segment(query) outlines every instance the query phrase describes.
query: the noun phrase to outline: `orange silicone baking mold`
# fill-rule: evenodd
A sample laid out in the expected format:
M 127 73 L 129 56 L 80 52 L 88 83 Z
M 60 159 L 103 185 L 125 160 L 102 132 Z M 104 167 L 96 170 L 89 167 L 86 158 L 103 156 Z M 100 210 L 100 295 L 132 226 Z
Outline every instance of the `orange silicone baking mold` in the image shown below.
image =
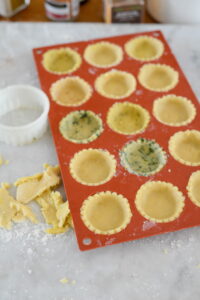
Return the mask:
M 42 89 L 46 92 L 50 99 L 50 107 L 49 120 L 60 165 L 64 184 L 72 215 L 76 234 L 79 246 L 81 250 L 85 250 L 150 236 L 200 225 L 200 208 L 194 205 L 187 195 L 186 187 L 191 173 L 199 169 L 198 167 L 185 166 L 177 161 L 169 154 L 168 145 L 168 140 L 175 132 L 188 129 L 195 129 L 200 130 L 200 107 L 198 101 L 168 45 L 165 39 L 160 31 L 155 31 L 136 34 L 132 34 L 88 41 L 71 43 L 38 48 L 33 50 L 35 60 Z M 167 64 L 179 72 L 179 82 L 176 87 L 168 92 L 154 92 L 143 88 L 137 80 L 137 88 L 134 93 L 130 96 L 121 100 L 114 100 L 105 98 L 95 91 L 94 86 L 95 79 L 101 74 L 109 70 L 114 69 L 126 71 L 133 74 L 137 79 L 139 68 L 146 63 L 138 61 L 131 58 L 124 52 L 124 59 L 119 65 L 109 68 L 99 68 L 91 66 L 84 60 L 83 55 L 86 46 L 97 41 L 108 41 L 116 44 L 120 46 L 124 49 L 124 44 L 131 38 L 142 35 L 146 35 L 155 37 L 163 42 L 165 49 L 163 55 L 151 63 Z M 89 196 L 102 191 L 112 191 L 122 195 L 128 199 L 133 215 L 131 221 L 123 231 L 112 235 L 104 235 L 96 234 L 89 230 L 84 224 L 80 216 L 80 209 L 83 202 Z M 157 180 L 170 182 L 179 188 L 185 196 L 185 206 L 183 211 L 179 218 L 172 222 L 166 223 L 154 223 L 141 216 L 137 210 L 134 203 L 136 193 L 142 184 L 150 180 Z M 89 186 L 83 185 L 74 180 L 69 171 L 69 163 L 74 154 L 81 150 L 90 148 L 96 148 L 107 149 L 110 153 L 114 155 L 117 161 L 117 171 L 115 176 L 107 183 L 97 186 Z M 167 163 L 161 171 L 154 175 L 149 177 L 138 176 L 133 174 L 128 173 L 120 163 L 119 152 L 125 144 L 129 141 L 138 139 L 140 137 L 156 140 L 168 155 Z M 102 119 L 104 127 L 103 133 L 95 140 L 87 144 L 76 144 L 66 140 L 62 136 L 59 130 L 59 122 L 65 115 L 76 110 L 91 110 L 99 115 Z M 116 102 L 123 102 L 128 101 L 141 105 L 149 111 L 151 118 L 150 123 L 144 132 L 134 135 L 125 135 L 119 134 L 111 130 L 106 123 L 106 117 L 108 109 Z M 153 100 L 167 94 L 174 94 L 189 98 L 195 106 L 197 113 L 196 117 L 188 126 L 174 127 L 167 126 L 157 121 L 152 114 Z M 80 77 L 87 81 L 93 88 L 93 93 L 91 99 L 85 103 L 77 107 L 65 107 L 58 104 L 52 100 L 49 91 L 52 84 L 59 79 L 71 75 L 75 75 Z M 42 60 L 43 54 L 48 50 L 66 46 L 72 48 L 82 56 L 82 64 L 79 69 L 69 75 L 58 75 L 47 72 L 42 65 Z

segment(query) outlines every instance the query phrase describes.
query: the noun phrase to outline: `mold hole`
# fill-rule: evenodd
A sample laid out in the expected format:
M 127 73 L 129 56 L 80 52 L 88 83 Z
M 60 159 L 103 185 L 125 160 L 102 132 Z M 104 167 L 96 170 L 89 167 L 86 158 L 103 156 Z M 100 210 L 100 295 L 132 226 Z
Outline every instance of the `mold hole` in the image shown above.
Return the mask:
M 87 246 L 91 244 L 92 242 L 93 241 L 89 238 L 84 238 L 82 242 L 83 242 L 83 244 Z

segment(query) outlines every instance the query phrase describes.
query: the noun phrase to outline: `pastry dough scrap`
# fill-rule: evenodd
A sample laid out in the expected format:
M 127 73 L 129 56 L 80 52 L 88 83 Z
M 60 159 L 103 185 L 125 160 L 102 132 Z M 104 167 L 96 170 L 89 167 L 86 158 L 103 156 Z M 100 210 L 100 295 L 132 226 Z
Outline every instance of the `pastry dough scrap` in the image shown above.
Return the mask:
M 139 72 L 138 79 L 141 85 L 147 89 L 152 91 L 159 92 L 166 92 L 172 89 L 178 84 L 179 78 L 179 73 L 170 66 L 163 64 L 150 64 L 150 63 L 142 66 Z
M 192 102 L 188 99 L 184 97 L 173 95 L 168 95 L 162 97 L 155 100 L 153 106 L 153 113 L 157 120 L 162 123 L 169 126 L 183 126 L 188 124 L 192 122 L 196 115 L 196 111 L 195 107 Z
M 67 231 L 71 227 L 71 220 L 69 220 L 70 214 L 69 205 L 68 207 L 68 202 L 64 202 L 61 194 L 57 191 L 51 191 L 50 189 L 38 197 L 36 199 L 37 203 L 41 206 L 41 211 L 47 224 L 53 225 L 53 227 L 46 230 L 46 232 L 52 234 L 63 233 Z
M 102 96 L 113 99 L 121 99 L 129 96 L 135 91 L 136 87 L 136 81 L 134 76 L 128 72 L 116 70 L 112 70 L 102 74 L 96 79 L 95 83 L 95 87 L 96 89 Z
M 111 155 L 108 151 L 101 149 L 96 149 L 88 148 L 90 149 L 85 149 L 75 154 L 70 163 L 70 172 L 73 178 L 80 183 L 86 185 L 100 185 L 104 183 L 109 181 L 114 175 L 116 170 L 116 161 L 113 155 Z
M 108 192 L 101 192 L 91 196 L 84 201 L 82 205 L 80 213 L 81 213 L 81 217 L 86 227 L 90 230 L 97 234 L 109 235 L 120 232 L 127 227 L 130 222 L 132 215 L 129 203 L 127 199 L 122 195 L 118 194 L 114 192 L 106 191 Z
M 18 222 L 19 221 L 24 220 L 24 218 L 28 218 L 31 222 L 36 223 L 38 222 L 35 216 L 29 207 L 26 206 L 20 203 L 13 198 L 6 189 L 2 188 L 0 188 L 0 227 L 7 228 L 5 229 L 10 229 L 12 226 L 12 221 Z
M 53 83 L 50 89 L 50 93 L 52 97 L 53 100 L 57 103 L 63 106 L 71 107 L 75 106 L 79 106 L 81 105 L 89 100 L 92 94 L 92 89 L 90 85 L 87 82 L 81 78 L 77 76 L 73 76 L 69 77 L 63 78 Z
M 136 195 L 135 203 L 137 209 L 142 216 L 147 219 L 154 222 L 160 223 L 164 223 L 173 221 L 179 217 L 183 210 L 184 206 L 184 202 L 185 198 L 181 191 L 175 186 L 168 182 L 156 181 L 149 181 L 142 185 L 138 191 Z
M 187 187 L 187 189 L 189 197 L 193 203 L 199 207 L 200 207 L 200 170 L 191 174 Z
M 22 178 L 18 179 L 15 183 L 15 186 L 17 186 L 17 195 L 16 197 L 19 202 L 23 203 L 27 203 L 33 200 L 38 196 L 42 194 L 45 191 L 52 187 L 53 187 L 57 186 L 60 182 L 60 171 L 58 166 L 55 167 L 51 166 L 46 166 L 46 168 L 43 173 L 40 173 L 35 175 Z
M 77 70 L 80 66 L 82 62 L 81 56 L 75 51 L 70 48 L 60 48 L 56 49 L 53 49 L 49 50 L 44 53 L 42 63 L 44 67 L 48 72 L 58 74 L 68 74 L 73 72 Z
M 132 39 L 128 41 L 125 45 L 125 50 L 128 55 L 136 60 L 145 61 L 155 60 L 159 58 L 163 55 L 164 50 L 164 46 L 162 42 L 159 39 L 148 36 L 143 35 Z
M 129 173 L 133 173 L 137 175 L 144 176 L 149 176 L 159 172 L 163 168 L 167 161 L 167 156 L 165 152 L 160 145 L 153 140 L 143 139 L 145 138 L 140 138 L 135 141 L 132 141 L 126 144 L 122 149 L 120 153 L 121 163 Z
M 96 139 L 102 133 L 103 129 L 102 121 L 100 117 L 98 115 L 91 111 L 87 110 L 82 110 L 78 111 L 74 111 L 70 113 L 60 121 L 59 128 L 61 133 L 64 138 L 72 142 L 81 144 L 81 143 L 85 144 L 90 142 Z
M 115 66 L 121 62 L 123 58 L 123 53 L 121 47 L 115 44 L 108 42 L 104 41 L 100 42 L 88 45 L 85 50 L 84 55 L 85 60 L 90 64 L 96 67 L 102 68 L 106 68 L 110 67 Z
M 176 133 L 172 136 L 171 137 L 169 141 L 169 151 L 170 153 L 176 160 L 185 165 L 192 166 L 200 166 L 200 131 L 196 130 L 188 130 L 184 131 L 180 131 Z
M 128 102 L 123 102 L 119 103 L 115 103 L 109 110 L 107 116 L 107 123 L 110 128 L 114 131 L 118 133 L 127 135 L 140 133 L 144 131 L 148 125 L 150 120 L 150 116 L 147 110 L 142 107 L 142 106 Z

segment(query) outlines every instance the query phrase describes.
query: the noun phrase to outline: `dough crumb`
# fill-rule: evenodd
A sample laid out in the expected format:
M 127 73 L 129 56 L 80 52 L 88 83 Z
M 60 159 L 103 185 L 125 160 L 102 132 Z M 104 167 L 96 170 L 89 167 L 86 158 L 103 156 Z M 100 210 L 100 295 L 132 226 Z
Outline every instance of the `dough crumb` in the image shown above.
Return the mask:
M 0 186 L 1 186 L 2 189 L 9 189 L 11 186 L 12 185 L 6 182 L 2 182 Z
M 199 264 L 197 265 L 195 266 L 200 269 L 200 264 Z
M 60 282 L 63 284 L 69 283 L 69 278 L 68 280 L 65 276 L 64 278 L 60 279 Z
M 163 251 L 161 251 L 165 254 L 168 254 L 168 249 L 163 249 Z
M 9 160 L 5 160 L 3 156 L 1 154 L 0 157 L 0 166 L 4 165 L 8 165 L 9 164 Z

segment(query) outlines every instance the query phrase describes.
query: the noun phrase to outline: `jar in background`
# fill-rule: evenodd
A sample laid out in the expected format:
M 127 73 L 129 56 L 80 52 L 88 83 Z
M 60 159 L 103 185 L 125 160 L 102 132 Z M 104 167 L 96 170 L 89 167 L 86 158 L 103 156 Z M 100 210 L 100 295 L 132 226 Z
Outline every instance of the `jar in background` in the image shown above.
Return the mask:
M 77 17 L 79 14 L 79 10 L 80 4 L 79 0 L 45 0 L 45 7 L 46 15 L 50 20 L 57 21 L 74 21 Z
M 103 17 L 106 23 L 141 23 L 143 22 L 144 14 L 144 9 L 145 1 L 143 0 L 103 0 Z
M 30 3 L 30 0 L 0 0 L 0 15 L 4 17 L 11 17 L 27 7 Z

